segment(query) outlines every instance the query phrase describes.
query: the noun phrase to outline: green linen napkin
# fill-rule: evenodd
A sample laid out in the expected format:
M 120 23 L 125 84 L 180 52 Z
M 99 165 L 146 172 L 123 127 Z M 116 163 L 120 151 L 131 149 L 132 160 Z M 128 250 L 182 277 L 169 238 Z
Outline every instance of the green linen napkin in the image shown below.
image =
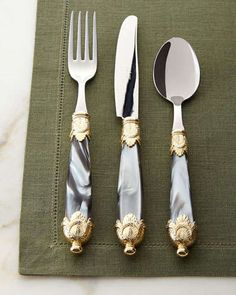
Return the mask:
M 154 0 L 79 0 L 50 0 L 39 0 L 32 89 L 25 160 L 20 235 L 20 273 L 27 275 L 130 276 L 236 276 L 236 145 L 235 56 L 236 39 L 234 27 L 236 1 Z M 71 122 L 71 116 L 74 110 L 77 96 L 77 85 L 69 76 L 67 68 L 67 43 L 70 10 L 78 11 L 97 10 L 98 52 L 98 69 L 94 80 L 90 81 L 86 89 L 86 100 L 91 119 L 92 140 L 90 146 L 92 167 L 93 199 L 92 213 L 95 226 L 92 237 L 81 256 L 70 253 L 69 247 L 62 234 L 61 222 L 64 216 L 65 185 L 70 145 L 69 137 Z M 172 106 L 157 94 L 152 81 L 152 66 L 157 51 L 164 42 L 174 36 L 183 37 L 191 43 L 199 59 L 201 70 L 201 83 L 199 89 L 193 98 L 183 106 L 183 113 L 190 146 L 189 164 L 194 215 L 198 226 L 198 238 L 189 255 L 185 260 L 177 257 L 166 232 L 166 223 L 169 218 L 170 160 L 168 151 L 170 143 L 170 134 L 172 123 Z M 144 191 L 144 219 L 147 226 L 144 241 L 133 258 L 125 256 L 117 238 L 113 227 L 116 219 L 117 197 L 116 193 L 119 167 L 121 122 L 115 117 L 113 82 L 116 43 L 121 23 L 130 13 L 139 17 L 138 42 L 140 77 L 140 112 L 142 139 L 140 154 L 142 166 Z

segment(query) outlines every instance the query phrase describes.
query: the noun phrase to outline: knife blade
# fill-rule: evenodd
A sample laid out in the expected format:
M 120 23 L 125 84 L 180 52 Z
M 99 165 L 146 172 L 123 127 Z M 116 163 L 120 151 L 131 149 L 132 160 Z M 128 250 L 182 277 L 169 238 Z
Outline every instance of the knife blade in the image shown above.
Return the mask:
M 115 95 L 116 113 L 117 117 L 125 118 L 126 117 L 131 116 L 138 119 L 138 100 L 139 78 L 138 65 L 137 42 L 137 28 L 138 20 L 136 16 L 128 16 L 124 21 L 121 27 L 118 39 L 116 52 L 115 69 L 115 82 L 114 87 L 115 91 Z

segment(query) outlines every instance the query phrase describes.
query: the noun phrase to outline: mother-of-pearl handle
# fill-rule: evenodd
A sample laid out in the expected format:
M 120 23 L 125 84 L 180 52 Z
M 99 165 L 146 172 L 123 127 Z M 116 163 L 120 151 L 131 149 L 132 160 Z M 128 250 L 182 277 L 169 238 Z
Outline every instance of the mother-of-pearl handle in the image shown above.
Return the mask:
M 64 234 L 68 241 L 72 243 L 70 250 L 74 253 L 81 253 L 83 249 L 82 246 L 90 237 L 93 225 L 91 218 L 91 175 L 89 145 L 90 132 L 89 123 L 89 116 L 85 113 L 74 113 L 72 119 L 71 146 L 67 181 L 66 186 L 66 197 L 65 216 L 62 223 Z
M 136 245 L 140 243 L 143 238 L 145 225 L 141 218 L 142 214 L 142 188 L 138 147 L 140 140 L 138 120 L 131 117 L 123 118 L 123 127 L 121 140 L 122 142 L 118 186 L 118 206 L 119 218 L 116 222 L 116 227 L 117 235 L 121 243 L 125 246 L 124 253 L 128 255 L 132 255 L 136 253 Z
M 170 150 L 172 155 L 171 180 L 170 200 L 170 204 L 171 218 L 168 223 L 167 226 L 169 233 L 171 239 L 177 248 L 177 256 L 184 257 L 188 255 L 188 251 L 187 247 L 193 244 L 196 234 L 196 226 L 193 220 L 192 208 L 191 201 L 190 186 L 188 169 L 187 156 L 187 144 L 186 135 L 185 131 L 172 131 L 172 142 Z

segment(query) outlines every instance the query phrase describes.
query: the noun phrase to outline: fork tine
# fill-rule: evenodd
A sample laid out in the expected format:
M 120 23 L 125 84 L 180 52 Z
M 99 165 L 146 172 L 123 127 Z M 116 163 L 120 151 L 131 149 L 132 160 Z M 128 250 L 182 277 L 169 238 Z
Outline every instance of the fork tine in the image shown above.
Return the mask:
M 88 60 L 89 58 L 89 33 L 88 29 L 89 31 L 88 24 L 88 11 L 86 11 L 85 22 L 85 45 L 84 56 L 84 60 Z
M 97 38 L 96 23 L 96 13 L 94 10 L 93 17 L 93 61 L 96 62 L 97 62 Z
M 77 53 L 76 58 L 77 60 L 81 60 L 81 10 L 78 15 L 78 24 L 77 39 Z
M 72 62 L 73 60 L 73 11 L 71 12 L 70 25 L 69 35 L 68 50 L 68 62 Z

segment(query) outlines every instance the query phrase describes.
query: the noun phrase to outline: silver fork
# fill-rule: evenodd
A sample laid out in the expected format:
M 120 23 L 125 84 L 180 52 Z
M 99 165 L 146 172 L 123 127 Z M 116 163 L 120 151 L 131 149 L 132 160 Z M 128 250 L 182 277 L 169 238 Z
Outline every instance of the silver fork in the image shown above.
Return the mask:
M 72 116 L 71 146 L 68 175 L 66 189 L 66 196 L 65 217 L 62 223 L 64 235 L 72 244 L 70 250 L 74 253 L 82 253 L 82 246 L 90 237 L 93 225 L 91 218 L 91 175 L 89 147 L 90 131 L 89 116 L 87 110 L 85 96 L 85 88 L 86 82 L 92 78 L 95 74 L 97 69 L 97 44 L 96 21 L 96 12 L 93 13 L 93 42 L 92 57 L 90 60 L 89 47 L 89 38 L 88 11 L 85 15 L 85 36 L 84 57 L 82 60 L 81 49 L 81 12 L 79 12 L 78 19 L 77 47 L 75 60 L 73 56 L 73 32 L 74 14 L 72 10 L 70 24 L 68 50 L 68 67 L 70 75 L 78 84 L 78 98 L 74 114 Z
M 77 46 L 77 50 L 76 59 L 73 58 L 73 10 L 71 14 L 70 25 L 69 39 L 68 52 L 68 64 L 69 72 L 72 78 L 78 82 L 79 86 L 78 98 L 76 108 L 76 112 L 87 112 L 85 97 L 85 88 L 86 82 L 92 78 L 95 74 L 97 69 L 97 45 L 96 22 L 96 12 L 94 12 L 93 17 L 93 40 L 92 59 L 90 59 L 89 50 L 89 39 L 88 16 L 88 12 L 86 12 L 85 19 L 85 42 L 84 55 L 84 59 L 82 59 L 81 52 L 81 12 L 79 12 L 78 19 L 78 23 Z

